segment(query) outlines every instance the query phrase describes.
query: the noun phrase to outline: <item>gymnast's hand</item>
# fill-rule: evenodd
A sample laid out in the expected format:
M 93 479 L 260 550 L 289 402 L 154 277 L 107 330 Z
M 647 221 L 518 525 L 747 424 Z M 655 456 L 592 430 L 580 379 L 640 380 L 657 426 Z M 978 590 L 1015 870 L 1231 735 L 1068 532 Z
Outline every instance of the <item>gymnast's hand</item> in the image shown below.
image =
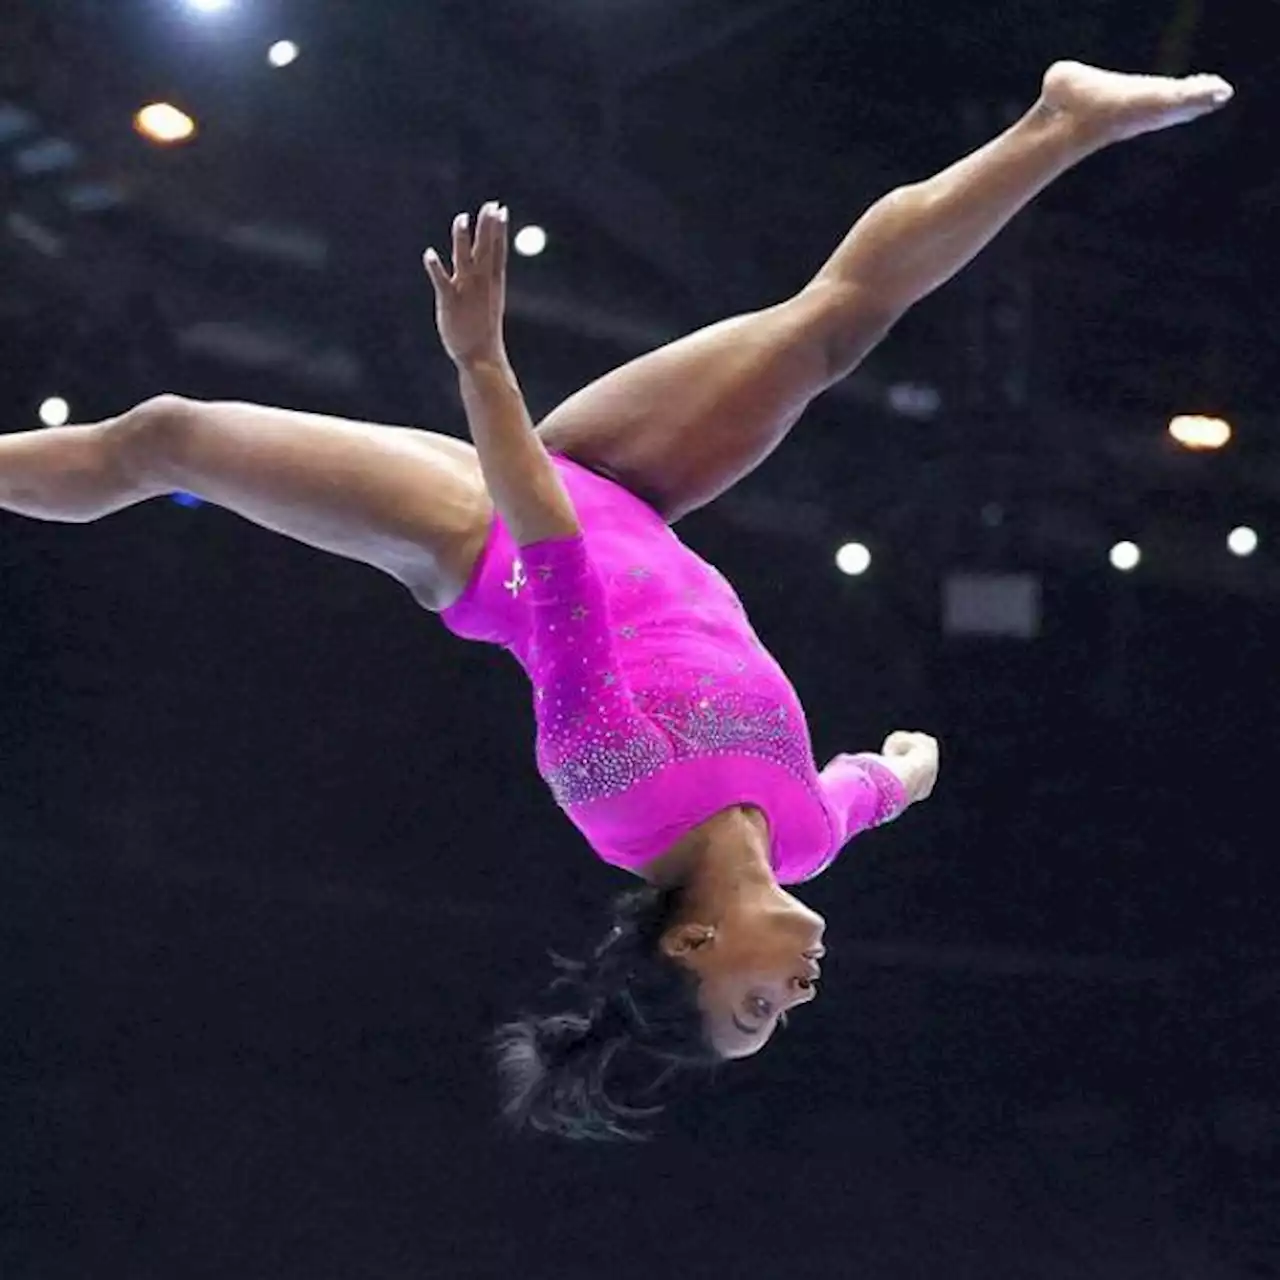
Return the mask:
M 937 740 L 929 735 L 918 732 L 896 731 L 886 739 L 881 752 L 885 765 L 893 771 L 903 783 L 911 803 L 927 799 L 933 791 L 939 771 L 939 749 Z
M 424 262 L 436 296 L 438 329 L 445 349 L 458 368 L 471 364 L 505 360 L 503 328 L 508 240 L 508 210 L 497 202 L 489 202 L 480 210 L 473 239 L 468 214 L 459 214 L 453 223 L 453 269 L 451 274 L 433 247 L 427 250 Z

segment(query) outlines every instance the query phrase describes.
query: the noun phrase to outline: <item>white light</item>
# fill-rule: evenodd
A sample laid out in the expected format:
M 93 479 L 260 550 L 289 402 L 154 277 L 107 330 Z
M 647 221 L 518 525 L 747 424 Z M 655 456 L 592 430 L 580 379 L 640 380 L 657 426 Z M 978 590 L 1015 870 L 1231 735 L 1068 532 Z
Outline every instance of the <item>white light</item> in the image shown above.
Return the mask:
M 836 555 L 836 563 L 841 572 L 849 576 L 859 576 L 865 573 L 870 567 L 872 558 L 869 550 L 865 545 L 858 543 L 849 543 L 840 547 Z
M 165 144 L 187 141 L 194 136 L 197 130 L 195 120 L 169 103 L 152 103 L 140 110 L 135 117 L 135 129 L 143 136 L 154 142 Z
M 1141 551 L 1137 545 L 1129 541 L 1121 541 L 1112 547 L 1110 553 L 1110 561 L 1113 567 L 1120 571 L 1127 572 L 1131 571 L 1137 567 L 1141 560 Z
M 234 0 L 186 0 L 188 7 L 202 13 L 213 14 L 225 11 L 232 7 Z
M 1259 539 L 1255 530 L 1246 526 L 1241 526 L 1232 530 L 1228 537 L 1228 548 L 1234 555 L 1242 557 L 1251 555 L 1258 547 Z
M 542 253 L 546 248 L 548 239 L 546 231 L 542 227 L 535 225 L 529 225 L 520 229 L 515 236 L 514 245 L 516 252 L 524 256 L 536 256 Z
M 273 67 L 282 68 L 292 64 L 299 56 L 300 51 L 298 45 L 292 41 L 282 40 L 273 44 L 268 51 L 268 61 Z
M 54 427 L 66 425 L 70 418 L 70 407 L 67 401 L 61 397 L 50 397 L 43 401 L 39 409 L 39 416 L 42 423 L 46 426 Z
M 1182 447 L 1195 451 L 1211 451 L 1223 448 L 1232 439 L 1231 425 L 1221 418 L 1202 415 L 1180 415 L 1173 418 L 1169 425 L 1169 433 Z

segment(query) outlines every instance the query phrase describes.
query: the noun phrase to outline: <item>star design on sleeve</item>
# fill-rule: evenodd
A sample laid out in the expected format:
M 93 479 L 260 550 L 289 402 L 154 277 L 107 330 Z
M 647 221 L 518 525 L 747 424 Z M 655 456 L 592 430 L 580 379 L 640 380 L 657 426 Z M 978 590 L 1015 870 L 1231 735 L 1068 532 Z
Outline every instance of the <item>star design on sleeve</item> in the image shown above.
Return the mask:
M 571 618 L 575 621 L 584 621 L 589 615 L 589 611 L 584 605 L 576 605 L 571 612 Z

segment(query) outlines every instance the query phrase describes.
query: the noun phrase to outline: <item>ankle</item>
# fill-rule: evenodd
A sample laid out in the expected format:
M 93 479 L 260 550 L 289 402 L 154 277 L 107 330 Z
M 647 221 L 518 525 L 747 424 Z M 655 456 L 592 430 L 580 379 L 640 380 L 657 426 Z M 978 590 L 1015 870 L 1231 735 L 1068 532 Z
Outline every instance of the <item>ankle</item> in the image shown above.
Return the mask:
M 1042 93 L 1019 124 L 1040 136 L 1043 142 L 1058 146 L 1075 159 L 1082 159 L 1108 145 L 1112 140 L 1107 134 L 1104 122 L 1094 115 L 1083 113 L 1069 104 L 1056 101 Z

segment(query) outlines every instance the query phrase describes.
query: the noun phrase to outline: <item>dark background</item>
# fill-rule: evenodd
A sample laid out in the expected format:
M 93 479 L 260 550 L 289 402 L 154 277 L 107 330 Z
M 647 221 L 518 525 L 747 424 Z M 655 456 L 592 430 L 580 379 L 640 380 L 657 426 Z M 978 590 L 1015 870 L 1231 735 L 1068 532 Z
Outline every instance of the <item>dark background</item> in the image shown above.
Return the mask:
M 194 16 L 177 0 L 6 0 L 0 7 L 0 398 L 5 429 L 28 429 L 44 396 L 66 395 L 78 420 L 100 419 L 158 391 L 230 397 L 463 432 L 417 259 L 457 210 L 497 195 L 551 232 L 547 254 L 515 265 L 510 342 L 538 409 L 651 344 L 798 287 L 870 200 L 968 150 L 1029 101 L 1049 60 L 1072 55 L 1139 70 L 1217 69 L 1240 90 L 1221 117 L 1101 156 L 1054 188 L 973 270 L 918 309 L 846 386 L 817 405 L 766 469 L 680 530 L 728 575 L 807 704 L 819 757 L 874 745 L 889 728 L 926 727 L 944 740 L 944 778 L 932 803 L 858 845 L 805 895 L 831 919 L 827 990 L 769 1052 L 679 1096 L 651 1146 L 601 1150 L 512 1141 L 496 1126 L 485 1031 L 540 988 L 546 949 L 588 946 L 619 878 L 592 858 L 535 778 L 526 688 L 502 655 L 461 644 L 378 575 L 272 537 L 221 511 L 154 502 L 87 528 L 0 518 L 0 1270 L 6 1280 L 458 1276 L 1214 1277 L 1274 1274 L 1280 1233 L 1280 953 L 1273 837 L 1280 462 L 1271 392 L 1279 331 L 1274 3 L 773 0 L 505 0 L 324 5 L 247 0 L 218 20 Z M 1033 571 L 1043 582 L 1043 628 L 1033 641 L 947 636 L 938 603 L 946 575 L 960 569 Z M 129 132 L 132 111 L 166 95 L 202 121 L 196 144 L 162 154 Z M 1171 413 L 1222 412 L 1237 434 L 1221 457 L 1181 455 L 1164 434 Z M 848 536 L 873 546 L 873 572 L 844 580 L 831 557 Z M 1106 564 L 1116 537 L 1142 543 L 1144 564 L 1126 577 Z M 1233 561 L 1223 540 L 1238 522 L 1259 529 L 1259 554 Z M 272 72 L 263 52 L 281 36 L 302 44 L 297 65 Z M 936 409 L 896 412 L 907 386 Z

